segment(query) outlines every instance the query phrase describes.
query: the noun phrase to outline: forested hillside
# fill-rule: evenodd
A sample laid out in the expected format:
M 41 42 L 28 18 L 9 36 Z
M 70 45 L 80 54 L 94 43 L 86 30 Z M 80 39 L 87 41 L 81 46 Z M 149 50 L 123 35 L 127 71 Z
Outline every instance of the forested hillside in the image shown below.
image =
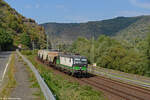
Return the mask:
M 124 39 L 129 41 L 133 43 L 134 42 L 140 39 L 141 39 L 145 38 L 150 28 L 150 16 L 142 16 L 142 18 L 138 20 L 137 21 L 126 28 L 116 33 L 116 39 Z
M 14 47 L 20 45 L 18 44 L 22 44 L 22 47 L 25 48 L 32 48 L 34 45 L 37 48 L 44 48 L 45 46 L 45 37 L 44 28 L 41 28 L 43 27 L 37 25 L 35 21 L 31 19 L 28 19 L 21 15 L 7 4 L 5 1 L 1 0 L 0 1 L 0 49 L 5 50 L 12 49 Z
M 64 52 L 76 53 L 87 57 L 89 61 L 90 64 L 95 63 L 96 63 L 98 67 L 102 67 L 117 70 L 128 73 L 138 74 L 141 75 L 150 76 L 150 16 L 141 16 L 137 17 L 119 17 L 114 19 L 99 21 L 84 23 L 72 23 L 68 24 L 51 23 L 41 24 L 45 27 L 47 34 L 48 34 L 52 37 L 56 37 L 58 39 L 57 42 L 60 41 L 69 41 L 73 42 L 68 45 L 68 44 L 64 43 L 63 45 L 62 42 L 61 42 L 57 44 L 57 48 Z
M 150 76 L 150 35 L 147 36 L 149 37 L 144 38 L 138 42 L 137 42 L 135 46 L 128 42 L 123 40 L 119 41 L 113 38 L 106 36 L 102 35 L 104 36 L 100 36 L 97 40 L 90 39 L 90 40 L 84 37 L 81 37 L 74 41 L 72 45 L 68 46 L 61 46 L 59 47 L 61 51 L 68 52 L 69 52 L 82 55 L 87 57 L 89 61 L 90 64 L 95 63 L 96 63 L 98 67 L 102 67 L 111 69 L 118 70 L 123 72 L 137 74 L 141 75 Z
M 42 24 L 40 25 L 44 26 L 46 33 L 53 37 L 55 37 L 61 40 L 66 41 L 72 41 L 76 40 L 79 36 L 90 38 L 93 36 L 95 36 L 95 38 L 97 38 L 101 35 L 104 35 L 116 37 L 120 39 L 120 38 L 122 39 L 123 38 L 128 40 L 132 40 L 138 37 L 145 37 L 146 33 L 148 30 L 148 26 L 150 26 L 150 16 L 139 16 L 137 17 L 118 17 L 113 19 L 98 21 L 89 22 L 85 23 L 48 23 Z
M 63 38 L 63 35 L 65 35 L 69 36 L 65 39 L 73 42 L 69 45 L 60 43 L 58 46 L 59 49 L 64 52 L 68 52 L 82 55 L 87 57 L 89 61 L 90 64 L 95 63 L 96 63 L 98 67 L 102 67 L 117 70 L 128 73 L 138 74 L 141 75 L 150 76 L 150 16 L 142 16 L 138 17 L 131 17 L 129 18 L 121 17 L 114 19 L 97 22 L 91 22 L 79 24 L 56 24 L 58 23 L 44 24 L 43 26 L 50 29 L 45 29 L 48 31 L 50 30 L 56 37 Z M 95 38 L 91 36 L 90 38 L 87 36 L 93 32 L 97 32 L 98 33 L 94 36 L 97 38 Z M 83 33 L 86 31 L 82 31 L 82 29 L 86 30 L 87 34 Z M 75 26 L 76 28 L 78 27 L 79 28 L 75 30 Z M 83 25 L 87 26 L 83 28 Z M 98 28 L 97 27 L 97 26 L 102 26 Z M 76 38 L 71 38 L 71 37 L 75 37 Z M 102 23 L 103 25 L 99 24 Z

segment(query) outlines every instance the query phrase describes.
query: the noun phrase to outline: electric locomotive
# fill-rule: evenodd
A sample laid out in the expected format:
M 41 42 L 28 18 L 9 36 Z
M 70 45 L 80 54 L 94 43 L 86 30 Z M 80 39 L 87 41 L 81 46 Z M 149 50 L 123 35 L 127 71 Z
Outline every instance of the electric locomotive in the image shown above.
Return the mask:
M 72 54 L 59 54 L 59 56 L 56 62 L 58 62 L 56 64 L 64 68 L 65 69 L 67 69 L 72 75 L 77 74 L 81 75 L 86 74 L 87 74 L 87 67 L 88 65 L 86 57 L 78 55 Z

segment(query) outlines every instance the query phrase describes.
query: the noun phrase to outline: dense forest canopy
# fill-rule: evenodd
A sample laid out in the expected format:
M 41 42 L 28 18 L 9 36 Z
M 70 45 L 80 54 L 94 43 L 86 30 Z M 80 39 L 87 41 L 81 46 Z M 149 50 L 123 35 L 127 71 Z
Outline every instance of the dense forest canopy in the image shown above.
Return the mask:
M 43 27 L 37 25 L 34 20 L 25 18 L 25 17 L 21 15 L 7 4 L 5 1 L 1 0 L 0 1 L 0 48 L 3 50 L 9 50 L 16 46 L 17 47 L 20 43 L 22 46 L 22 47 L 27 49 L 32 48 L 32 46 L 33 42 L 37 49 L 38 48 L 45 48 L 45 37 L 44 28 L 41 28 Z
M 111 37 L 103 35 L 99 36 L 99 38 L 94 40 L 92 39 L 90 39 L 90 40 L 84 37 L 80 37 L 75 41 L 74 41 L 72 45 L 60 45 L 59 47 L 61 51 L 75 53 L 85 56 L 88 58 L 90 64 L 95 63 L 97 64 L 97 66 L 106 68 L 118 70 L 124 72 L 142 75 L 150 76 L 150 30 L 147 34 L 147 37 L 135 42 L 134 45 L 131 43 L 125 40 L 119 40 L 119 41 Z M 91 48 L 95 47 L 94 48 L 94 49 Z
M 6 31 L 5 29 L 1 28 L 0 29 L 0 50 L 3 49 L 5 50 L 10 49 L 10 48 L 13 44 L 13 40 L 11 34 Z

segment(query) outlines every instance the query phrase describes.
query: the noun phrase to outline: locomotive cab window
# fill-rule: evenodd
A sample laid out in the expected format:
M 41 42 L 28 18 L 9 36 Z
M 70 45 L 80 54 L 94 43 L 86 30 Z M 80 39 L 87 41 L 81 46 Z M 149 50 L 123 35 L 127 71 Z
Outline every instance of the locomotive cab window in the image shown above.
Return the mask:
M 83 64 L 87 64 L 87 59 L 83 58 L 85 59 L 81 59 L 81 61 Z
M 81 62 L 82 61 L 78 58 L 75 58 L 74 61 L 75 64 L 80 64 Z

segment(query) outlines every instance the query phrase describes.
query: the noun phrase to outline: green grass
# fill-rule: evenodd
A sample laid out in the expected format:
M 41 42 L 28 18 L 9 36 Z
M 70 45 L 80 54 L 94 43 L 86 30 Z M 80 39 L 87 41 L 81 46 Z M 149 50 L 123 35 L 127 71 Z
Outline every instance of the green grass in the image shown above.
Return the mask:
M 8 98 L 11 93 L 12 89 L 15 88 L 16 84 L 17 84 L 14 76 L 15 74 L 15 58 L 14 54 L 12 54 L 11 59 L 11 61 L 8 67 L 8 73 L 7 71 L 6 76 L 4 80 L 2 81 L 6 80 L 5 83 L 4 87 L 3 88 L 0 92 L 0 98 Z
M 46 67 L 42 64 L 38 63 L 34 58 L 36 57 L 35 53 L 31 53 L 31 55 L 27 55 L 28 58 L 36 68 L 39 72 L 42 77 L 43 77 L 45 82 L 46 82 L 48 86 L 52 91 L 55 96 L 56 94 L 56 99 L 59 100 L 104 100 L 104 97 L 102 93 L 93 89 L 89 86 L 81 86 L 79 83 L 75 82 L 71 82 L 65 78 L 63 76 L 54 74 L 54 72 Z M 25 51 L 22 53 L 25 54 Z

